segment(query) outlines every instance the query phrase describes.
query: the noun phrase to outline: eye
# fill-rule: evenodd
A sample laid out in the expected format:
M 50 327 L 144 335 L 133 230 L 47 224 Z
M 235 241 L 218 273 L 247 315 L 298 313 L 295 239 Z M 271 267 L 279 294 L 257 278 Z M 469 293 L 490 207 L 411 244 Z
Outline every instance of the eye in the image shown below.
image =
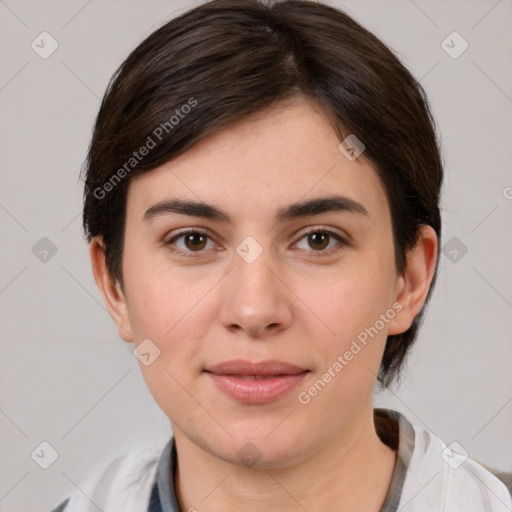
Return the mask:
M 304 234 L 296 245 L 301 249 L 308 250 L 312 250 L 312 252 L 320 253 L 318 256 L 329 254 L 334 251 L 338 250 L 343 246 L 347 245 L 345 241 L 341 236 L 334 232 L 329 230 L 316 228 L 316 229 L 311 230 Z M 299 241 L 305 239 L 309 247 L 299 247 Z M 336 240 L 339 242 L 333 246 L 331 243 Z
M 190 257 L 200 256 L 201 253 L 208 249 L 212 249 L 215 245 L 208 232 L 197 229 L 189 229 L 173 236 L 164 243 L 170 247 L 172 252 L 176 253 L 181 256 Z M 337 251 L 347 244 L 343 238 L 338 234 L 330 230 L 316 228 L 310 230 L 303 235 L 295 245 L 300 249 L 315 253 L 315 256 L 325 256 Z M 305 240 L 309 247 L 300 247 L 300 241 Z
M 213 244 L 213 242 L 207 232 L 196 229 L 189 229 L 174 236 L 164 243 L 170 246 L 171 250 L 185 256 L 196 256 L 192 253 L 198 253 L 203 252 L 204 249 L 209 249 L 208 244 L 209 239 Z M 181 245 L 176 242 L 182 238 L 183 245 Z M 172 246 L 178 247 L 176 249 Z

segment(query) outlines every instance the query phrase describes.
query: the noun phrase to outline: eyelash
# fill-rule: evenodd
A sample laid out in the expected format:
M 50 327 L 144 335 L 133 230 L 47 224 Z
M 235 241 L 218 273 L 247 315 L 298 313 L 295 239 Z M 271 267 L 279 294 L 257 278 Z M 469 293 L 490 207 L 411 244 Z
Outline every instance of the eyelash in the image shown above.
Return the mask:
M 330 256 L 332 252 L 339 250 L 344 246 L 348 245 L 346 241 L 337 233 L 328 229 L 312 228 L 302 234 L 298 241 L 299 241 L 311 234 L 318 234 L 316 233 L 326 234 L 334 238 L 340 243 L 336 246 L 326 250 L 311 250 L 310 252 L 314 254 L 314 257 L 321 257 Z M 176 253 L 181 256 L 194 258 L 199 256 L 205 251 L 185 251 L 181 249 L 173 248 L 172 246 L 176 240 L 186 235 L 193 234 L 197 234 L 202 235 L 210 239 L 212 239 L 208 232 L 195 228 L 190 228 L 175 235 L 166 241 L 165 240 L 165 245 L 169 246 L 170 250 L 174 253 Z

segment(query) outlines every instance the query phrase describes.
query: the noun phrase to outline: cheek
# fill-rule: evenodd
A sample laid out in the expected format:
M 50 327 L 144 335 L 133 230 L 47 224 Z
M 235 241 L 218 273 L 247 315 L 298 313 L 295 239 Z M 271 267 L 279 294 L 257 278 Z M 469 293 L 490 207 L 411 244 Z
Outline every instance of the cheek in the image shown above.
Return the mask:
M 139 290 L 130 297 L 130 320 L 137 344 L 147 338 L 153 341 L 160 351 L 158 357 L 149 365 L 139 364 L 145 382 L 154 399 L 167 416 L 173 421 L 182 420 L 186 417 L 187 421 L 199 426 L 208 424 L 204 414 L 191 397 L 196 395 L 196 371 L 199 367 L 198 363 L 201 353 L 201 340 L 205 338 L 208 328 L 205 309 L 211 306 L 207 294 L 213 285 L 200 279 L 189 280 L 178 274 L 164 278 L 157 272 L 132 274 L 132 290 Z
M 142 264 L 132 265 L 127 283 L 127 290 L 130 320 L 131 325 L 138 339 L 145 337 L 153 338 L 163 343 L 176 332 L 180 332 L 186 325 L 195 324 L 190 320 L 203 306 L 203 300 L 215 283 L 213 278 L 198 278 L 197 274 L 193 276 L 185 270 L 178 270 L 160 269 L 151 264 L 146 267 Z
M 197 392 L 194 386 L 195 381 L 191 378 L 186 356 L 181 358 L 166 347 L 150 366 L 141 366 L 141 372 L 147 387 L 157 404 L 171 422 L 177 424 L 194 425 L 194 429 L 201 431 L 208 431 L 211 427 L 211 421 L 200 402 L 195 399 Z
M 310 326 L 310 332 L 316 332 L 315 350 L 320 356 L 316 374 L 300 389 L 303 393 L 300 403 L 312 418 L 324 418 L 331 415 L 340 418 L 347 418 L 352 416 L 363 401 L 372 395 L 375 381 L 379 370 L 387 336 L 387 323 L 381 319 L 391 308 L 391 313 L 387 317 L 388 322 L 394 317 L 394 311 L 387 302 L 389 294 L 389 281 L 382 277 L 382 272 L 369 271 L 355 273 L 353 268 L 328 286 L 310 288 L 311 308 L 317 316 L 311 314 L 312 322 L 317 322 L 318 316 L 322 321 L 322 330 L 326 335 L 321 335 Z M 322 424 L 319 420 L 319 428 L 325 428 Z
M 323 325 L 322 329 L 331 336 L 336 336 L 342 344 L 350 340 L 365 328 L 374 324 L 389 306 L 391 283 L 385 272 L 374 265 L 367 265 L 356 268 L 348 266 L 332 273 L 327 279 L 319 280 L 314 278 L 305 280 L 301 278 L 297 283 L 296 293 L 311 310 L 314 314 L 311 318 L 320 320 Z
M 182 270 L 173 272 L 171 276 L 156 270 L 145 272 L 138 271 L 132 275 L 132 290 L 139 290 L 129 296 L 129 307 L 130 323 L 137 343 L 147 338 L 154 342 L 161 352 L 153 365 L 146 367 L 141 364 L 141 369 L 152 393 L 158 393 L 161 388 L 165 394 L 180 391 L 179 383 L 188 388 L 192 387 L 195 373 L 199 368 L 204 347 L 201 343 L 207 338 L 214 316 L 215 294 L 211 291 L 218 279 L 211 277 L 193 278 Z
M 388 325 L 395 313 L 389 305 L 390 275 L 376 260 L 367 265 L 362 265 L 357 269 L 350 265 L 336 273 L 337 278 L 321 283 L 312 279 L 307 286 L 301 287 L 303 295 L 308 289 L 310 302 L 305 301 L 316 315 L 308 313 L 311 320 L 308 330 L 315 338 L 315 350 L 319 356 L 319 376 L 318 389 L 326 389 L 321 392 L 322 398 L 315 400 L 314 407 L 321 416 L 322 409 L 331 407 L 341 413 L 355 407 L 358 402 L 371 393 L 378 373 L 386 342 Z M 384 321 L 380 315 L 385 315 Z M 317 318 L 322 319 L 319 324 Z

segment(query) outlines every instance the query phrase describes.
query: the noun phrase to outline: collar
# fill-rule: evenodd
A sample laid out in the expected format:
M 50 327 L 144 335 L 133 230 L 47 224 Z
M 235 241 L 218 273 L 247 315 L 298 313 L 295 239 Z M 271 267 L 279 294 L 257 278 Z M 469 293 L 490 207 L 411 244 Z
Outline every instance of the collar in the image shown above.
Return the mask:
M 413 425 L 400 413 L 389 409 L 375 408 L 374 413 L 374 421 L 377 433 L 382 441 L 393 449 L 398 451 L 394 470 L 389 490 L 380 512 L 397 512 L 406 475 L 414 448 L 415 438 Z M 166 445 L 159 459 L 156 477 L 151 496 L 148 512 L 180 512 L 175 492 L 174 486 L 177 463 L 177 454 L 174 436 L 173 435 Z

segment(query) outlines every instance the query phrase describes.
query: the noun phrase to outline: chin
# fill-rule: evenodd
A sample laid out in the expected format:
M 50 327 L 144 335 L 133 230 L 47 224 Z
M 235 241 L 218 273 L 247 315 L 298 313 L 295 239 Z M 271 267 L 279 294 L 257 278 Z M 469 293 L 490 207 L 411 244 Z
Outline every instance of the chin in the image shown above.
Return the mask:
M 251 429 L 246 423 L 245 428 L 235 431 L 228 426 L 227 430 L 233 435 L 232 439 L 224 435 L 221 442 L 214 440 L 207 441 L 208 451 L 213 455 L 227 462 L 234 464 L 256 469 L 276 469 L 288 467 L 306 458 L 308 447 L 299 442 L 307 436 L 298 433 L 283 429 L 280 433 L 274 420 L 271 428 L 262 429 L 260 425 Z

